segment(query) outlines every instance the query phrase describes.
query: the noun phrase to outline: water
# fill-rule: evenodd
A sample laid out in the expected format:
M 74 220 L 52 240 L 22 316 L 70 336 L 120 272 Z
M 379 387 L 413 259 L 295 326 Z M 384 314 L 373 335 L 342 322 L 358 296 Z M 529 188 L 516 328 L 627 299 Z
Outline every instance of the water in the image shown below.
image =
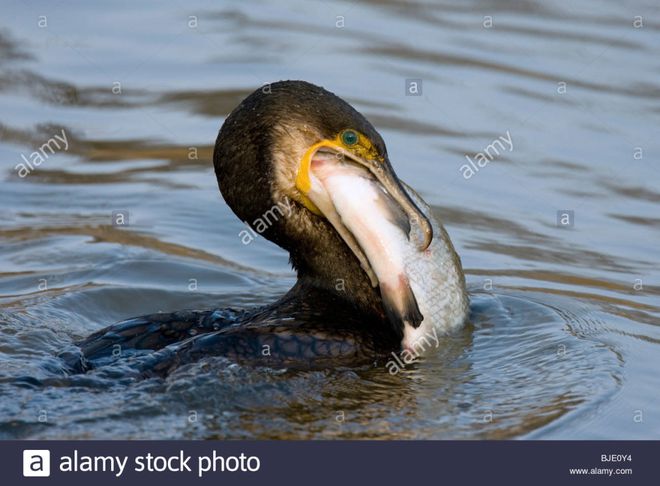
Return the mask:
M 0 438 L 656 438 L 660 432 L 660 324 L 659 237 L 660 6 L 655 2 L 407 2 L 285 2 L 140 2 L 3 2 L 0 30 Z M 320 84 L 351 102 L 379 128 L 399 176 L 420 192 L 444 221 L 463 260 L 472 297 L 471 325 L 445 342 L 437 354 L 392 376 L 380 368 L 338 369 L 311 372 L 247 368 L 215 358 L 182 368 L 164 380 L 135 381 L 119 367 L 67 378 L 55 356 L 92 331 L 132 315 L 188 308 L 247 307 L 272 301 L 295 282 L 284 252 L 264 240 L 244 246 L 237 234 L 244 228 L 220 199 L 210 161 L 212 145 L 223 118 L 249 91 L 278 79 L 303 79 Z M 25 177 L 19 177 L 15 165 L 64 128 L 69 149 L 56 151 Z M 461 166 L 508 133 L 513 143 L 467 179 Z M 406 79 L 422 79 L 422 96 L 406 96 Z M 557 211 L 573 211 L 573 226 L 557 227 Z M 128 211 L 129 226 L 111 226 L 113 211 Z M 644 27 L 633 27 L 637 15 Z

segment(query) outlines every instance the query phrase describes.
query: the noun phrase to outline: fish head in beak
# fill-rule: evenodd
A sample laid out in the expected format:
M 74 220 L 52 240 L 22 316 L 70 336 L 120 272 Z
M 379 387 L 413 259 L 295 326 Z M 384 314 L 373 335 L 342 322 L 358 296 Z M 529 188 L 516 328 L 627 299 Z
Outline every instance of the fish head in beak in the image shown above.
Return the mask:
M 340 132 L 333 140 L 325 139 L 310 146 L 301 159 L 296 176 L 296 187 L 300 191 L 303 202 L 308 209 L 318 215 L 325 215 L 313 200 L 318 184 L 316 185 L 314 169 L 324 164 L 335 162 L 339 169 L 348 169 L 363 168 L 362 176 L 369 176 L 377 181 L 391 198 L 405 214 L 410 224 L 409 231 L 415 231 L 420 252 L 424 250 L 430 245 L 433 235 L 433 229 L 428 217 L 420 210 L 403 188 L 391 165 L 387 154 L 381 155 L 366 137 L 355 130 L 347 129 Z M 353 171 L 357 177 L 360 171 Z M 409 238 L 416 237 L 408 233 Z
M 430 244 L 433 237 L 432 225 L 429 219 L 417 206 L 403 187 L 392 167 L 386 154 L 379 153 L 367 137 L 351 128 L 340 131 L 333 139 L 324 139 L 310 146 L 300 160 L 296 176 L 295 184 L 307 209 L 328 220 L 354 254 L 374 287 L 379 286 L 385 311 L 391 323 L 402 328 L 406 323 L 417 328 L 423 319 L 406 273 L 406 259 L 416 252 L 424 251 Z

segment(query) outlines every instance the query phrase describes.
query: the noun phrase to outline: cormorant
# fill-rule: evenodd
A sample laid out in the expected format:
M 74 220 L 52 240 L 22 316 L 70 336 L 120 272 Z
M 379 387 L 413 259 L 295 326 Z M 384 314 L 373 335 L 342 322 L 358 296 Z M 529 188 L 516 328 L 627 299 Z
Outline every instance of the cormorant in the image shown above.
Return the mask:
M 165 373 L 177 366 L 208 356 L 224 356 L 233 360 L 267 366 L 322 367 L 371 363 L 405 348 L 427 353 L 418 345 L 427 333 L 445 333 L 464 324 L 468 310 L 468 299 L 460 261 L 443 227 L 435 221 L 429 208 L 417 194 L 398 179 L 390 163 L 384 141 L 371 123 L 348 103 L 323 88 L 301 81 L 280 81 L 256 90 L 238 105 L 224 122 L 216 141 L 213 160 L 220 192 L 233 212 L 269 240 L 290 252 L 290 261 L 297 274 L 297 282 L 282 298 L 267 306 L 245 310 L 224 309 L 157 314 L 130 319 L 97 331 L 80 343 L 81 354 L 72 367 L 81 372 L 119 359 L 132 360 L 144 373 Z

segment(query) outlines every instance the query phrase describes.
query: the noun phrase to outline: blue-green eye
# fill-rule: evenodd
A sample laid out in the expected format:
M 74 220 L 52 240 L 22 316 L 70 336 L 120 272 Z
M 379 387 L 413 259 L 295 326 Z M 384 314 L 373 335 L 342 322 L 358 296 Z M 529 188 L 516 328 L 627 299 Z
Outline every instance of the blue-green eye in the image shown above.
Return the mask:
M 344 130 L 341 135 L 341 139 L 343 143 L 347 146 L 351 146 L 356 144 L 357 143 L 359 139 L 358 135 L 355 131 L 348 129 L 350 130 Z

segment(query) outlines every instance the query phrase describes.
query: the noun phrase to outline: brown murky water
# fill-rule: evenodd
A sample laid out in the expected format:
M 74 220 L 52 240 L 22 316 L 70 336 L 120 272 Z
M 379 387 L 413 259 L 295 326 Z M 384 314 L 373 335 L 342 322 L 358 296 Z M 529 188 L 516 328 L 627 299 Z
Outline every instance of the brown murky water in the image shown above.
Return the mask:
M 0 29 L 0 438 L 657 438 L 660 431 L 660 279 L 660 175 L 660 6 L 655 2 L 479 2 L 313 2 L 290 0 L 283 2 L 120 2 L 12 2 L 3 4 Z M 270 302 L 294 282 L 284 252 L 264 240 L 244 246 L 237 234 L 244 228 L 220 199 L 210 162 L 211 145 L 225 116 L 249 91 L 278 79 L 303 79 L 320 84 L 355 104 L 381 131 L 398 174 L 432 203 L 447 226 L 462 257 L 472 294 L 472 324 L 462 333 L 447 340 L 437 354 L 393 377 L 384 369 L 344 369 L 308 372 L 246 368 L 216 359 L 180 369 L 165 380 L 131 381 L 117 368 L 75 377 L 64 377 L 56 355 L 77 339 L 115 321 L 140 314 L 188 308 L 245 307 Z M 34 152 L 58 134 L 63 139 L 40 159 Z M 111 225 L 116 212 L 129 216 L 125 226 Z M 22 156 L 38 165 L 21 174 Z

